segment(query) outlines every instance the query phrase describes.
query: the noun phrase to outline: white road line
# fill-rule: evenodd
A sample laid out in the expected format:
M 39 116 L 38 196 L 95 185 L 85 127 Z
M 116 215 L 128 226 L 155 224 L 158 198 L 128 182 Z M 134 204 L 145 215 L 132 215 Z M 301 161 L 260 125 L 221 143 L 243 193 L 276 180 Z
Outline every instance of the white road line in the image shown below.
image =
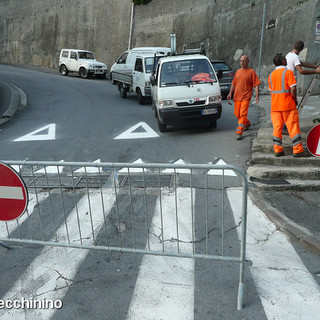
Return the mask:
M 275 225 L 268 219 L 262 211 L 253 204 L 252 200 L 248 196 L 248 221 L 247 244 L 247 258 L 253 261 L 253 265 L 250 269 L 267 317 L 269 320 L 282 320 L 286 319 L 295 320 L 303 320 L 318 319 L 320 312 L 320 289 L 317 283 L 307 269 L 287 237 L 284 233 L 276 229 Z M 236 223 L 240 223 L 239 208 L 239 202 L 241 205 L 241 190 L 230 189 L 227 191 Z
M 173 314 L 175 320 L 192 320 L 194 317 L 194 259 L 177 258 L 157 256 L 144 256 L 127 316 L 127 320 L 172 319 Z M 190 194 L 190 189 L 178 189 L 179 234 L 179 238 L 185 243 L 180 249 L 184 252 L 192 252 L 192 245 L 190 242 L 192 238 L 190 228 L 192 220 Z M 161 199 L 162 204 L 164 239 L 167 239 L 165 248 L 171 251 L 176 249 L 176 245 L 167 240 L 177 239 L 175 213 L 175 199 L 173 194 L 169 194 L 168 191 L 163 191 Z M 160 199 L 158 198 L 152 223 L 152 228 L 151 232 L 155 236 L 150 240 L 151 250 L 162 250 L 162 245 L 159 241 L 162 235 L 161 230 Z
M 43 299 L 55 301 L 62 300 L 72 283 L 77 270 L 82 262 L 88 254 L 88 250 L 70 249 L 66 249 L 54 247 L 44 247 L 39 256 L 34 259 L 25 272 L 15 283 L 2 299 L 3 301 L 19 299 L 23 298 L 27 300 L 32 298 L 40 300 Z M 13 319 L 17 320 L 24 319 L 45 320 L 50 318 L 56 310 L 54 309 L 21 309 L 0 310 L 0 320 Z M 87 239 L 85 243 L 87 244 L 91 242 L 92 235 L 88 203 L 88 196 L 84 195 L 77 204 L 83 239 Z M 100 190 L 98 190 L 90 195 L 90 200 L 92 216 L 94 222 L 93 226 L 96 236 L 104 221 Z M 67 222 L 70 240 L 72 243 L 79 243 L 79 234 L 76 208 L 68 216 Z M 103 189 L 104 207 L 105 213 L 109 212 L 112 207 L 115 200 L 115 196 L 110 189 Z M 66 229 L 64 223 L 57 231 L 58 240 L 66 239 Z

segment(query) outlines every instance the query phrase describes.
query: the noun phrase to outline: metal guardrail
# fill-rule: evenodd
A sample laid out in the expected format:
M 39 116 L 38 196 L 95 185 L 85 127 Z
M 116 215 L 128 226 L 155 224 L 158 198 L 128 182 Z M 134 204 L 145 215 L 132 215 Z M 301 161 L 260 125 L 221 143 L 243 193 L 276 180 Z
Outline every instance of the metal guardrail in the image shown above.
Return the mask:
M 18 161 L 2 161 L 14 168 L 20 175 L 26 184 L 29 194 L 29 205 L 27 211 L 15 221 L 7 222 L 0 222 L 0 240 L 7 248 L 9 244 L 31 244 L 133 253 L 189 258 L 198 258 L 240 263 L 240 270 L 237 306 L 239 310 L 243 308 L 244 279 L 244 267 L 251 262 L 245 260 L 246 240 L 246 228 L 248 184 L 246 174 L 240 169 L 231 165 L 197 164 L 109 163 Z M 242 212 L 240 243 L 234 246 L 235 230 L 233 215 L 225 202 L 227 185 L 231 183 L 226 172 L 232 172 L 242 187 L 242 203 L 238 205 Z M 222 174 L 218 176 L 211 175 L 211 171 L 218 171 Z

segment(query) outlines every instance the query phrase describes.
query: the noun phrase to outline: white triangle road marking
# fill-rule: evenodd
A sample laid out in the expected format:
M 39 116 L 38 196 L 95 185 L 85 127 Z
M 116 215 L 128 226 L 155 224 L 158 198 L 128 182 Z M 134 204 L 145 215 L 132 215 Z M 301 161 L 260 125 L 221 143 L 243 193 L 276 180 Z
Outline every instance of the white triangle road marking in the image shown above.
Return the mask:
M 83 167 L 80 168 L 75 171 L 75 173 L 90 173 L 94 174 L 95 173 L 99 173 L 99 169 L 101 172 L 101 168 L 99 167 L 87 167 L 86 169 Z M 94 161 L 92 162 L 94 163 L 100 163 L 101 161 L 102 160 L 98 159 Z
M 64 167 L 58 166 L 60 167 L 54 166 L 48 166 L 48 167 L 40 169 L 36 171 L 35 170 L 35 174 L 46 174 L 44 173 L 51 174 L 55 174 L 62 173 Z M 60 162 L 64 162 L 64 160 L 60 160 L 62 161 L 58 161 Z
M 14 140 L 15 141 L 17 142 L 22 141 L 34 141 L 51 140 L 55 140 L 55 134 L 56 124 L 53 123 L 45 126 L 30 133 Z M 39 133 L 46 130 L 47 130 L 47 133 L 45 134 L 37 134 Z
M 129 172 L 131 173 L 135 172 L 136 173 L 141 172 L 139 173 L 143 172 L 143 169 L 141 168 L 129 168 Z M 128 168 L 126 167 L 118 171 L 120 173 L 126 173 L 127 175 L 128 171 Z M 140 164 L 146 163 L 140 158 L 133 162 L 134 163 L 142 163 Z
M 152 138 L 159 137 L 159 136 L 149 125 L 144 122 L 140 122 L 138 123 L 119 135 L 114 138 L 115 139 L 133 139 L 148 138 Z M 141 127 L 145 130 L 142 132 L 133 132 L 136 130 Z
M 191 170 L 189 169 L 176 169 L 176 170 L 172 168 L 168 169 L 163 170 L 163 173 L 175 173 L 173 172 L 181 173 L 185 173 L 190 174 Z M 187 164 L 184 160 L 180 159 L 173 163 L 176 164 Z
M 228 170 L 216 169 L 212 169 L 208 171 L 208 175 L 221 175 L 221 177 L 224 173 L 224 176 L 237 176 L 233 170 Z M 226 165 L 226 163 L 221 159 L 215 164 L 220 165 Z

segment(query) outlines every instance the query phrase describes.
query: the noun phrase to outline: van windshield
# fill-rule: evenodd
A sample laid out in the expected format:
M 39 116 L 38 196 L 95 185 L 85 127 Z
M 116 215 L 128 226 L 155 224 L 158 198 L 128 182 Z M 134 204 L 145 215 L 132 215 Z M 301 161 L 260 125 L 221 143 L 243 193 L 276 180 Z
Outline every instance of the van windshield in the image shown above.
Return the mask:
M 211 83 L 211 84 L 217 82 L 215 74 L 207 59 L 189 59 L 191 60 L 172 61 L 163 63 L 161 70 L 160 79 L 160 87 L 171 86 L 189 86 L 194 84 Z
M 82 51 L 78 52 L 79 59 L 95 59 L 94 54 L 91 52 Z
M 144 59 L 145 63 L 145 67 L 146 73 L 151 73 L 153 69 L 154 65 L 154 57 L 148 57 Z M 156 57 L 155 70 L 156 70 L 159 59 L 159 57 Z

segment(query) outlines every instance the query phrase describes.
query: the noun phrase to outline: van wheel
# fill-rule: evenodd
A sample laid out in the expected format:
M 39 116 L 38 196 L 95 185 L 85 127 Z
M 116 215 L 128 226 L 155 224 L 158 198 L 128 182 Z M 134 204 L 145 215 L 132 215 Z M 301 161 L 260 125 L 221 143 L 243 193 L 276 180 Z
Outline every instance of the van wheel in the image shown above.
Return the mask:
M 145 99 L 141 92 L 141 91 L 138 87 L 137 91 L 138 101 L 140 105 L 143 105 L 145 101 Z
M 159 117 L 158 118 L 158 127 L 160 132 L 166 132 L 167 130 L 167 125 L 164 124 L 160 122 Z
M 86 69 L 82 67 L 81 67 L 79 71 L 79 73 L 80 77 L 84 79 L 88 78 L 88 73 Z
M 123 85 L 121 82 L 118 86 L 118 88 L 120 95 L 121 98 L 126 98 L 127 94 L 127 90 Z
M 65 65 L 61 65 L 60 67 L 60 71 L 61 75 L 66 76 L 67 76 L 69 72 L 68 71 L 67 67 Z
M 216 119 L 209 122 L 209 128 L 211 129 L 216 128 L 217 124 L 217 120 Z

